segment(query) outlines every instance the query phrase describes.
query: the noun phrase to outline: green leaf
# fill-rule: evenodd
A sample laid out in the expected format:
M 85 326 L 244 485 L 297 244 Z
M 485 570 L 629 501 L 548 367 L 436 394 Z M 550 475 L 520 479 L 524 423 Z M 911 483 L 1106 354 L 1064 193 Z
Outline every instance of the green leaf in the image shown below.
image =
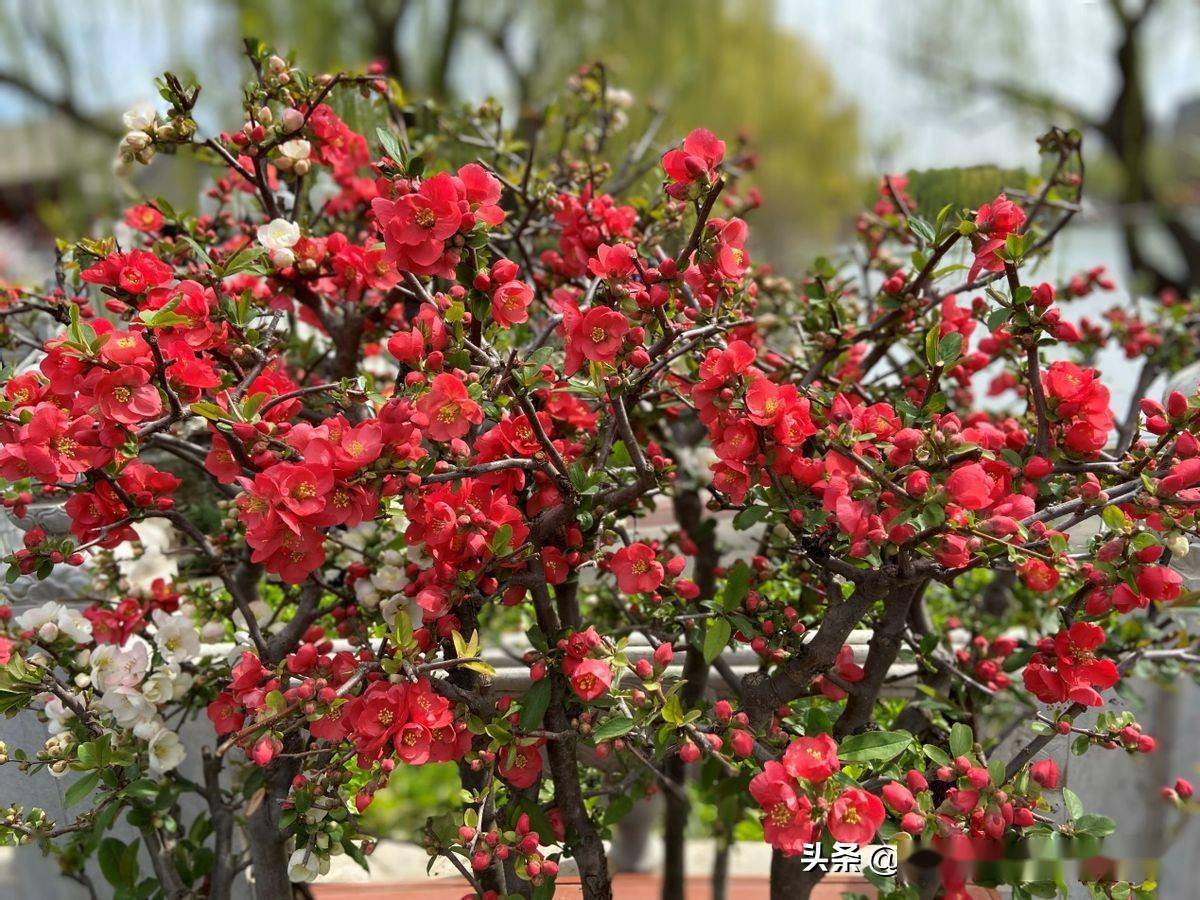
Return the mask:
M 814 705 L 806 712 L 804 731 L 805 735 L 814 735 L 831 732 L 832 728 L 832 722 L 829 716 L 824 710 L 819 707 Z
M 521 698 L 521 710 L 519 720 L 520 728 L 524 731 L 530 731 L 538 729 L 541 725 L 544 714 L 549 704 L 551 689 L 549 678 L 544 678 L 535 682 L 531 686 Z
M 753 505 L 740 510 L 734 518 L 733 523 L 735 530 L 747 530 L 765 519 L 771 512 L 770 507 L 763 505 Z
M 839 758 L 846 762 L 886 762 L 894 758 L 910 746 L 912 739 L 910 734 L 903 732 L 867 732 L 851 735 L 842 741 L 838 751 Z
M 724 618 L 715 618 L 710 620 L 704 636 L 703 653 L 705 662 L 711 665 L 721 654 L 725 650 L 732 632 L 731 626 L 728 620 Z
M 633 718 L 623 717 L 615 717 L 607 720 L 593 731 L 592 738 L 597 743 L 613 739 L 629 733 L 635 725 Z
M 722 609 L 727 612 L 739 609 L 748 594 L 751 574 L 749 566 L 743 561 L 739 560 L 728 570 L 721 600 Z
M 1130 525 L 1130 521 L 1126 515 L 1118 506 L 1112 505 L 1108 505 L 1102 511 L 1101 516 L 1103 523 L 1113 530 L 1123 532 L 1129 529 Z
M 665 703 L 662 712 L 662 717 L 664 721 L 673 725 L 680 725 L 683 721 L 683 713 L 681 703 L 677 694 L 672 694 Z
M 100 772 L 94 771 L 82 776 L 68 787 L 65 793 L 64 800 L 65 806 L 69 807 L 73 806 L 82 800 L 94 790 L 100 779 Z
M 1073 823 L 1076 833 L 1085 833 L 1098 837 L 1105 837 L 1113 833 L 1116 827 L 1114 821 L 1106 816 L 1094 814 L 1080 815 Z
M 395 162 L 403 166 L 407 164 L 407 156 L 404 151 L 395 135 L 388 130 L 381 127 L 376 129 L 376 134 L 379 140 L 384 153 Z
M 951 332 L 941 339 L 938 348 L 938 360 L 945 365 L 951 365 L 956 361 L 961 353 L 963 342 L 962 335 L 957 332 Z
M 987 316 L 986 323 L 988 330 L 994 332 L 1009 320 L 1013 313 L 1010 308 L 1002 306 L 994 310 Z
M 1078 796 L 1071 790 L 1064 787 L 1062 793 L 1065 807 L 1069 817 L 1073 822 L 1081 818 L 1084 814 L 1084 810 L 1082 802 Z
M 950 736 L 950 749 L 952 757 L 964 756 L 971 752 L 973 745 L 973 733 L 969 726 L 962 723 L 955 723 L 951 729 Z
M 941 766 L 953 766 L 953 760 L 945 751 L 938 747 L 930 744 L 925 744 L 922 748 L 926 757 L 935 763 Z
M 257 260 L 266 252 L 265 247 L 253 244 L 248 244 L 236 252 L 220 269 L 218 276 L 223 278 L 246 270 L 252 267 Z
M 931 244 L 935 242 L 935 234 L 933 229 L 928 222 L 921 218 L 915 216 L 908 219 L 908 223 L 910 230 L 926 244 Z
M 121 841 L 113 837 L 105 837 L 100 844 L 97 855 L 102 874 L 109 883 L 118 888 L 130 885 L 124 879 L 122 869 L 122 860 L 127 846 Z
M 504 556 L 509 554 L 512 549 L 513 527 L 508 524 L 502 524 L 495 532 L 491 540 L 490 549 L 494 556 Z

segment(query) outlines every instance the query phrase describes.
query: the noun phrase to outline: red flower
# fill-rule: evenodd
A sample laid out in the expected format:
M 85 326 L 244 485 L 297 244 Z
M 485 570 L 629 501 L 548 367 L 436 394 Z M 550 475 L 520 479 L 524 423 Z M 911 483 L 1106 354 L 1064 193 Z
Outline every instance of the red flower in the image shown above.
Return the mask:
M 1004 268 L 1004 260 L 997 255 L 1004 247 L 1008 236 L 1018 230 L 1025 223 L 1025 214 L 1016 204 L 1006 198 L 1005 194 L 1000 194 L 993 202 L 981 205 L 977 211 L 975 222 L 977 233 L 973 236 L 975 259 L 968 276 L 968 280 L 974 280 L 980 270 L 999 271 Z
M 238 731 L 243 727 L 245 720 L 245 714 L 240 705 L 229 692 L 223 692 L 207 706 L 206 713 L 213 725 L 217 735 L 221 736 Z
M 1045 789 L 1052 790 L 1057 787 L 1059 779 L 1059 767 L 1053 758 L 1046 758 L 1033 763 L 1030 767 L 1030 776 L 1034 781 Z
M 588 271 L 598 277 L 608 279 L 625 279 L 634 272 L 635 250 L 627 244 L 621 244 L 611 245 L 603 244 L 596 248 L 596 257 L 588 261 Z
M 1158 565 L 1140 567 L 1135 578 L 1140 593 L 1151 600 L 1167 602 L 1177 599 L 1181 593 L 1182 577 L 1179 572 L 1169 567 Z
M 883 803 L 873 794 L 860 788 L 851 787 L 844 790 L 833 802 L 830 808 L 827 821 L 828 827 L 835 840 L 862 845 L 870 842 L 874 837 L 886 814 Z
M 820 784 L 841 769 L 837 753 L 837 744 L 827 733 L 815 736 L 801 737 L 791 742 L 784 753 L 783 764 L 787 772 L 794 777 Z
M 766 426 L 774 424 L 784 411 L 785 405 L 781 397 L 781 388 L 763 376 L 755 379 L 747 391 L 745 401 L 750 420 L 757 425 Z
M 328 496 L 333 486 L 333 477 L 329 470 L 318 466 L 293 463 L 280 463 L 273 466 L 255 480 L 255 486 L 266 488 L 263 496 L 285 514 L 289 513 L 299 518 L 311 517 L 323 512 L 328 501 Z
M 984 509 L 992 504 L 996 482 L 979 463 L 967 463 L 958 466 L 951 473 L 945 485 L 950 498 L 956 503 L 969 510 L 976 511 Z
M 393 744 L 397 754 L 403 761 L 411 765 L 421 765 L 428 761 L 430 756 L 432 734 L 429 728 L 414 722 L 407 722 L 393 736 Z
M 917 808 L 917 802 L 910 789 L 898 781 L 891 781 L 882 787 L 882 796 L 887 806 L 900 816 L 912 811 Z
M 618 311 L 602 306 L 596 306 L 581 314 L 576 311 L 572 314 L 564 309 L 564 325 L 567 329 L 567 337 L 565 374 L 572 375 L 582 367 L 584 360 L 608 364 L 613 363 L 629 328 L 628 319 Z
M 1060 578 L 1058 570 L 1040 559 L 1031 559 L 1020 566 L 1019 570 L 1024 583 L 1032 590 L 1043 593 L 1051 591 L 1057 584 Z
M 100 377 L 96 382 L 94 392 L 101 415 L 108 419 L 128 425 L 138 424 L 158 416 L 162 410 L 162 402 L 158 389 L 150 384 L 150 376 L 144 369 L 134 366 L 124 366 Z
M 778 849 L 787 857 L 802 854 L 805 845 L 813 841 L 815 829 L 811 817 L 811 804 L 807 797 L 796 792 L 790 778 L 782 765 L 772 760 L 766 763 L 762 772 L 752 778 L 749 785 L 751 795 L 764 811 L 763 820 L 764 838 L 772 846 Z
M 458 190 L 453 177 L 446 173 L 441 173 L 422 182 L 418 190 L 393 201 L 376 197 L 371 204 L 382 233 L 388 260 L 401 270 L 421 274 L 449 274 L 453 268 L 444 258 L 446 251 L 445 242 L 458 231 L 463 219 Z
M 162 228 L 165 220 L 163 214 L 153 207 L 146 205 L 137 205 L 125 210 L 124 221 L 129 227 L 144 232 L 155 232 Z
M 324 562 L 324 536 L 313 528 L 301 528 L 298 533 L 285 526 L 272 526 L 269 532 L 253 540 L 247 531 L 247 541 L 255 549 L 250 559 L 256 563 L 263 563 L 266 570 L 277 575 L 287 583 L 297 584 L 303 581 Z
M 85 282 L 119 288 L 130 293 L 139 294 L 170 280 L 173 274 L 172 267 L 147 251 L 136 250 L 126 253 L 114 253 L 83 271 L 80 275 Z
M 699 128 L 692 131 L 685 139 L 682 147 L 668 151 L 662 158 L 662 164 L 670 183 L 686 186 L 701 177 L 711 177 L 724 158 L 725 144 L 709 131 Z
M 522 790 L 531 787 L 538 779 L 542 770 L 542 759 L 537 746 L 514 746 L 500 753 L 497 774 L 512 787 Z
M 459 169 L 457 173 L 458 185 L 471 210 L 477 218 L 489 225 L 493 226 L 501 224 L 505 218 L 505 213 L 498 204 L 502 194 L 502 183 L 482 166 L 476 163 L 470 163 Z
M 626 594 L 650 593 L 656 590 L 662 584 L 664 576 L 664 567 L 656 558 L 655 551 L 646 543 L 638 542 L 624 547 L 613 554 L 611 562 L 619 589 Z
M 524 322 L 528 319 L 528 308 L 534 297 L 532 288 L 522 281 L 513 280 L 500 285 L 492 294 L 492 317 L 498 324 L 507 327 Z
M 570 676 L 570 685 L 575 694 L 585 701 L 591 701 L 607 692 L 612 680 L 612 671 L 608 664 L 600 660 L 588 658 L 578 662 Z
M 433 379 L 430 391 L 418 400 L 417 407 L 430 421 L 424 433 L 430 440 L 443 441 L 463 437 L 473 425 L 483 421 L 483 409 L 469 397 L 465 384 L 456 376 L 449 374 L 440 374 Z
M 112 331 L 106 337 L 100 351 L 100 357 L 107 362 L 122 366 L 137 365 L 148 363 L 153 359 L 149 345 L 141 335 L 135 332 L 117 331 Z

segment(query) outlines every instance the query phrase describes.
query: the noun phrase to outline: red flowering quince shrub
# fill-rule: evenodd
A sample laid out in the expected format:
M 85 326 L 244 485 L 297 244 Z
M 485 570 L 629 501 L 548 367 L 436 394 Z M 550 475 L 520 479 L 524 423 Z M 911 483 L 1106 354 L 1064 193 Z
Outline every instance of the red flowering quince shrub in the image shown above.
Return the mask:
M 113 236 L 62 244 L 49 286 L 7 286 L 0 315 L 8 367 L 0 378 L 0 474 L 6 511 L 28 530 L 6 562 L 9 583 L 85 565 L 93 587 L 83 595 L 20 610 L 0 606 L 0 705 L 47 721 L 46 746 L 0 754 L 25 773 L 69 776 L 65 822 L 7 796 L 0 837 L 38 844 L 80 880 L 91 857 L 122 897 L 225 898 L 248 875 L 259 897 L 290 897 L 345 853 L 364 865 L 375 844 L 361 817 L 398 767 L 457 763 L 462 807 L 430 810 L 424 841 L 479 897 L 552 896 L 563 859 L 574 859 L 586 898 L 611 896 L 604 838 L 642 796 L 665 793 L 667 841 L 682 841 L 689 795 L 717 809 L 718 838 L 757 836 L 774 848 L 773 896 L 806 897 L 821 874 L 803 864 L 811 849 L 886 843 L 927 864 L 942 895 L 963 898 L 968 881 L 1011 884 L 1019 897 L 1055 889 L 1009 859 L 1050 843 L 1093 855 L 1112 826 L 1063 788 L 1053 742 L 1138 754 L 1156 745 L 1114 693 L 1130 675 L 1173 677 L 1196 658 L 1182 609 L 1195 598 L 1171 563 L 1187 553 L 1200 494 L 1200 397 L 1179 393 L 1116 410 L 1096 358 L 1111 343 L 1142 368 L 1141 388 L 1195 358 L 1194 302 L 1176 293 L 1118 306 L 1099 323 L 1067 319 L 1070 300 L 1113 287 L 1099 268 L 1058 284 L 1027 275 L 1077 209 L 1082 189 L 1079 136 L 1055 129 L 1041 139 L 1043 171 L 974 207 L 921 208 L 902 177 L 886 176 L 844 262 L 824 260 L 793 281 L 752 259 L 747 221 L 760 198 L 744 181 L 753 155 L 700 128 L 664 151 L 626 134 L 601 68 L 583 69 L 544 116 L 509 130 L 493 105 L 453 112 L 409 103 L 382 74 L 317 76 L 253 46 L 242 125 L 203 137 L 192 115 L 199 89 L 164 76 L 160 104 L 127 113 L 122 164 L 184 154 L 212 168 L 197 214 L 152 197 L 129 209 Z M 145 589 L 124 580 L 118 557 L 141 553 L 149 523 L 174 533 L 181 576 Z M 524 633 L 528 687 L 510 694 L 494 686 L 491 651 L 503 633 Z M 913 868 L 870 873 L 884 896 L 917 897 Z M 1105 897 L 1153 890 L 1107 880 Z M 1192 789 L 1182 780 L 1163 795 L 1186 806 Z M 870 630 L 865 654 L 850 644 L 854 629 Z

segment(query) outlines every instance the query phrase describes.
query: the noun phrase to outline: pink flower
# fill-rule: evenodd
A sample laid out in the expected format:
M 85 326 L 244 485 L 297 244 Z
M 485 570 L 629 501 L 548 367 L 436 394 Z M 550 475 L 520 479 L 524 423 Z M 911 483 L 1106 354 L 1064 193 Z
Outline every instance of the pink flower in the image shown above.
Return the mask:
M 1053 758 L 1046 758 L 1033 763 L 1030 767 L 1030 777 L 1038 784 L 1045 789 L 1052 790 L 1057 787 L 1059 779 L 1059 767 Z
M 436 376 L 433 380 L 430 391 L 418 400 L 416 408 L 430 420 L 424 434 L 431 440 L 442 441 L 463 437 L 472 426 L 483 421 L 483 410 L 469 395 L 465 384 L 456 376 L 444 373 Z
M 128 425 L 138 424 L 158 416 L 162 410 L 162 402 L 157 388 L 150 384 L 150 378 L 146 370 L 136 366 L 124 366 L 103 376 L 96 381 L 95 394 L 100 414 L 105 418 Z
M 626 594 L 652 593 L 662 584 L 664 576 L 664 567 L 655 557 L 655 551 L 646 543 L 638 542 L 624 547 L 612 555 L 611 563 L 619 589 Z
M 969 463 L 960 465 L 953 470 L 946 482 L 947 492 L 953 501 L 966 509 L 975 511 L 991 506 L 996 482 L 979 463 Z
M 782 765 L 772 760 L 766 763 L 762 772 L 752 778 L 749 787 L 750 793 L 763 810 L 764 839 L 772 846 L 778 849 L 786 856 L 795 856 L 803 852 L 804 845 L 813 841 L 815 829 L 811 817 L 811 804 L 807 797 L 796 792 L 790 778 Z
M 794 777 L 820 784 L 841 769 L 837 753 L 837 743 L 826 733 L 815 736 L 798 738 L 790 743 L 783 756 L 783 764 L 788 773 Z
M 706 129 L 699 128 L 692 131 L 685 139 L 681 148 L 670 150 L 663 156 L 662 164 L 669 181 L 675 184 L 687 186 L 700 177 L 710 177 L 723 160 L 726 144 Z
M 883 804 L 874 794 L 859 788 L 846 788 L 833 802 L 829 811 L 827 823 L 830 832 L 836 840 L 861 845 L 868 843 L 873 839 L 886 814 Z
M 575 694 L 583 700 L 589 702 L 606 693 L 612 681 L 612 671 L 608 664 L 600 660 L 588 658 L 579 661 L 570 677 L 570 685 Z
M 514 746 L 500 752 L 497 773 L 503 780 L 513 787 L 522 790 L 530 787 L 537 781 L 542 770 L 542 759 L 537 746 Z
M 532 287 L 518 279 L 501 284 L 492 294 L 492 317 L 498 324 L 507 327 L 524 322 L 528 319 L 528 308 L 534 297 Z

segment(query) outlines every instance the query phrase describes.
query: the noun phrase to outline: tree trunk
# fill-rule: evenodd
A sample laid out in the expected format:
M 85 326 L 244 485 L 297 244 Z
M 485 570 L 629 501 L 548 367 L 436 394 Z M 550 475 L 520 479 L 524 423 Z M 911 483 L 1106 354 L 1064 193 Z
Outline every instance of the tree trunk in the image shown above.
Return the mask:
M 580 784 L 580 775 L 575 742 L 564 704 L 566 697 L 566 681 L 559 671 L 552 674 L 551 700 L 544 719 L 547 730 L 568 735 L 561 739 L 548 741 L 547 748 L 556 803 L 568 828 L 575 833 L 574 857 L 578 866 L 584 900 L 613 900 L 606 854 L 602 842 L 585 806 Z
M 697 547 L 693 579 L 699 589 L 697 605 L 713 596 L 715 588 L 715 572 L 719 559 L 717 551 L 715 521 L 704 519 L 702 498 L 697 487 L 678 491 L 674 499 L 676 521 Z M 685 862 L 686 832 L 690 811 L 687 797 L 667 790 L 664 794 L 665 806 L 663 828 L 664 862 L 661 900 L 685 900 L 686 866 Z M 683 686 L 680 698 L 685 709 L 691 707 L 704 695 L 710 668 L 701 651 L 690 644 L 686 653 L 683 672 Z M 677 753 L 664 764 L 664 775 L 676 784 L 687 787 L 687 768 Z
M 281 803 L 287 797 L 293 774 L 285 760 L 276 760 L 267 767 L 263 788 L 265 793 L 254 812 L 246 818 L 245 832 L 250 854 L 254 900 L 290 900 L 295 894 L 288 873 L 288 838 L 280 826 Z
M 786 857 L 776 849 L 772 855 L 770 874 L 770 900 L 807 900 L 825 873 L 819 867 L 807 872 L 800 856 Z
M 582 793 L 575 737 L 567 712 L 568 683 L 560 669 L 556 668 L 550 673 L 551 693 L 549 705 L 543 716 L 543 728 L 563 736 L 548 742 L 546 748 L 556 802 L 568 831 L 574 832 L 574 855 L 579 871 L 584 900 L 613 900 L 606 854 L 598 832 L 587 811 Z M 579 608 L 570 585 L 558 598 L 563 617 L 551 598 L 540 559 L 535 554 L 530 568 L 535 580 L 531 588 L 538 625 L 552 642 L 560 632 L 564 622 L 579 622 Z
M 711 877 L 712 900 L 726 900 L 728 891 L 730 841 L 722 836 L 718 843 L 713 862 Z

